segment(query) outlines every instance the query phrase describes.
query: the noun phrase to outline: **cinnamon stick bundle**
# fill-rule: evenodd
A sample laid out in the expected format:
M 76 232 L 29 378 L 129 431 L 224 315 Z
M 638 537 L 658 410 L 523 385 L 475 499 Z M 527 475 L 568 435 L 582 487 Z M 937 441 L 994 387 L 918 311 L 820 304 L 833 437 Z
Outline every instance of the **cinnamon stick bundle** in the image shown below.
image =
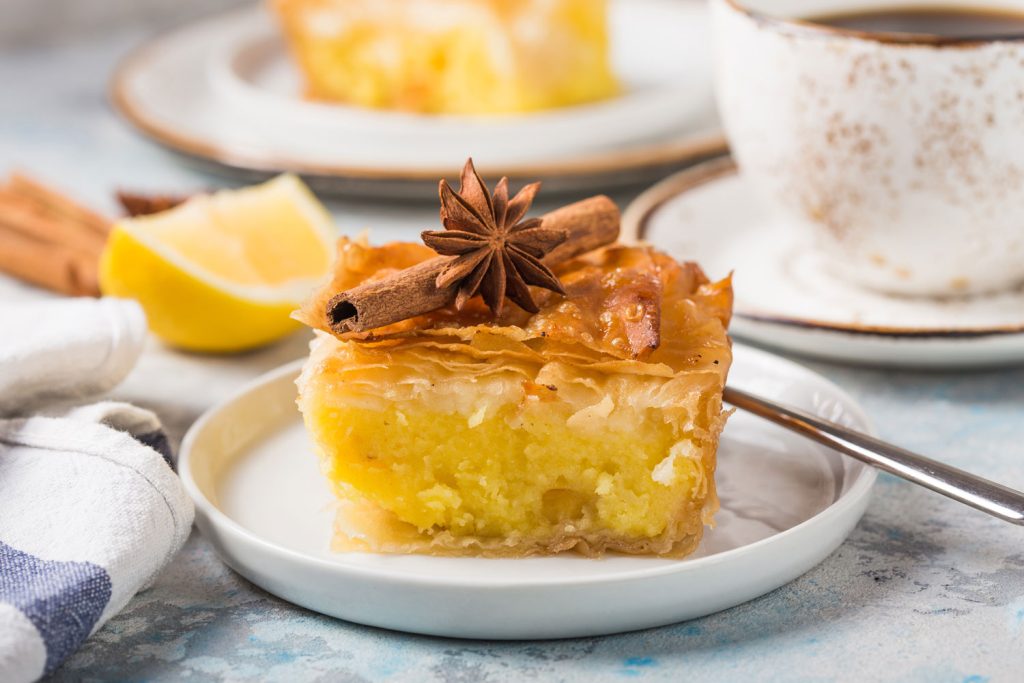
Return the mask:
M 328 325 L 336 334 L 366 331 L 391 324 L 444 307 L 454 300 L 459 283 L 442 288 L 436 286 L 438 276 L 456 256 L 439 256 L 402 271 L 391 277 L 364 284 L 336 295 L 329 301 L 327 309 Z M 542 259 L 544 264 L 552 266 L 616 241 L 619 235 L 620 217 L 616 204 L 607 196 L 596 196 L 561 208 L 543 216 L 541 226 L 546 229 L 565 230 L 568 237 Z
M 0 270 L 29 283 L 71 296 L 95 296 L 99 294 L 98 279 L 98 263 L 110 226 L 110 221 L 52 189 L 19 173 L 13 173 L 6 185 L 0 185 Z
M 39 241 L 18 232 L 5 232 L 0 229 L 0 270 L 18 279 L 52 291 L 70 296 L 95 296 L 99 295 L 98 274 L 98 264 L 97 260 L 83 259 L 79 253 L 60 245 Z
M 67 220 L 62 217 L 53 215 L 46 207 L 10 189 L 0 188 L 0 224 L 4 228 L 38 240 L 61 245 L 75 251 L 98 258 L 105 241 L 91 227 L 86 228 L 80 223 Z
M 9 187 L 11 191 L 34 201 L 56 217 L 72 223 L 81 225 L 91 230 L 98 236 L 105 239 L 110 229 L 111 223 L 109 219 L 78 203 L 57 191 L 44 185 L 21 173 L 15 172 L 10 176 Z

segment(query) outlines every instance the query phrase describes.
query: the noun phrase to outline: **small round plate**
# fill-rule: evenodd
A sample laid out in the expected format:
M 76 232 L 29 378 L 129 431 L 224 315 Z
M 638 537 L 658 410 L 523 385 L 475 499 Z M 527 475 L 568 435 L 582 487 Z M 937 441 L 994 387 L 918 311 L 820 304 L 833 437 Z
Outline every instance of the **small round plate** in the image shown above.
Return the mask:
M 538 639 L 590 636 L 658 626 L 698 617 L 745 602 L 787 583 L 819 563 L 841 543 L 865 511 L 876 471 L 748 414 L 733 414 L 721 438 L 717 479 L 722 507 L 696 554 L 683 560 L 613 555 L 598 560 L 572 555 L 515 560 L 330 552 L 334 508 L 332 496 L 295 407 L 297 362 L 261 377 L 206 414 L 191 428 L 182 445 L 179 472 L 197 507 L 197 525 L 228 565 L 256 584 L 285 599 L 318 612 L 369 625 L 439 636 L 488 639 Z M 865 431 L 869 428 L 861 409 L 836 386 L 800 366 L 749 347 L 737 346 L 731 384 Z
M 547 179 L 549 192 L 582 189 L 589 186 L 633 183 L 724 149 L 713 106 L 707 15 L 704 6 L 667 0 L 613 0 L 611 6 L 612 58 L 624 91 L 619 96 L 595 103 L 519 115 L 482 117 L 423 115 L 307 101 L 301 97 L 301 78 L 288 55 L 278 25 L 262 5 L 252 5 L 182 27 L 157 38 L 123 60 L 111 83 L 114 103 L 130 122 L 158 142 L 179 153 L 247 175 L 291 171 L 308 176 L 320 191 L 356 191 L 362 194 L 434 195 L 437 179 L 453 172 L 470 154 L 488 175 L 507 175 L 514 180 Z
M 645 240 L 681 259 L 698 261 L 713 279 L 734 272 L 735 312 L 731 332 L 739 338 L 776 348 L 828 360 L 871 365 L 932 368 L 996 366 L 1024 362 L 1024 289 L 996 295 L 954 299 L 931 299 L 888 296 L 836 279 L 816 256 L 803 234 L 795 227 L 774 218 L 759 206 L 753 189 L 731 159 L 723 158 L 683 171 L 652 187 L 629 206 L 622 221 L 625 238 Z

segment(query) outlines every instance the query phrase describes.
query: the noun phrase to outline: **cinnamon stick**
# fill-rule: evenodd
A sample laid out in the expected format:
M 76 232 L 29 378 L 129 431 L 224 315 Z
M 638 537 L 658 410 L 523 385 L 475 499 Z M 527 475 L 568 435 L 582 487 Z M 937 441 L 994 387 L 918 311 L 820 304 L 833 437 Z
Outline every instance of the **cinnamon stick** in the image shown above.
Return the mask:
M 174 208 L 191 198 L 185 195 L 145 194 L 118 190 L 116 194 L 118 201 L 130 217 L 154 214 Z
M 98 296 L 99 292 L 96 259 L 88 257 L 62 245 L 40 241 L 23 233 L 0 226 L 0 270 L 29 283 L 69 296 Z
M 329 328 L 337 334 L 365 331 L 388 325 L 436 310 L 453 302 L 458 287 L 457 283 L 445 288 L 438 288 L 435 283 L 438 276 L 455 257 L 439 256 L 404 270 L 388 278 L 364 284 L 336 295 L 328 302 L 327 315 Z M 567 239 L 544 257 L 543 262 L 549 267 L 617 241 L 619 233 L 620 215 L 616 204 L 607 196 L 596 196 L 558 209 L 542 217 L 542 228 L 567 231 Z
M 558 209 L 545 215 L 542 220 L 543 228 L 563 229 L 567 231 L 567 238 L 563 243 L 556 247 L 543 258 L 543 262 L 550 266 L 558 264 L 617 241 L 620 228 L 620 214 L 617 205 L 607 196 L 599 195 Z
M 61 194 L 21 174 L 13 173 L 8 183 L 0 186 L 0 270 L 22 280 L 60 293 L 74 296 L 99 295 L 98 278 L 98 262 L 109 228 L 109 221 Z
M 59 192 L 44 185 L 18 172 L 13 172 L 10 177 L 9 187 L 11 191 L 34 201 L 41 205 L 45 209 L 73 222 L 85 226 L 104 239 L 109 232 L 111 223 L 108 219 L 68 198 Z
M 0 188 L 0 225 L 10 230 L 19 232 L 38 241 L 59 244 L 97 259 L 104 245 L 104 239 L 90 228 L 84 228 L 82 224 L 48 212 L 32 200 L 7 189 Z

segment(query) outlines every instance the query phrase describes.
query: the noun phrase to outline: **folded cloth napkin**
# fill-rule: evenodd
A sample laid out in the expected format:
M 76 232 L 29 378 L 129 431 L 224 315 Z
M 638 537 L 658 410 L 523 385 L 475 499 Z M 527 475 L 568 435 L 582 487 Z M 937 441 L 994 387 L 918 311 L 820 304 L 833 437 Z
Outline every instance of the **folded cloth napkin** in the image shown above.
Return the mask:
M 193 507 L 171 466 L 168 442 L 156 417 L 149 411 L 121 403 L 103 402 L 82 406 L 73 404 L 116 386 L 135 364 L 145 339 L 145 318 L 136 303 L 113 299 L 0 304 L 0 446 L 0 682 L 33 681 L 50 672 L 157 575 L 186 541 L 193 519 Z

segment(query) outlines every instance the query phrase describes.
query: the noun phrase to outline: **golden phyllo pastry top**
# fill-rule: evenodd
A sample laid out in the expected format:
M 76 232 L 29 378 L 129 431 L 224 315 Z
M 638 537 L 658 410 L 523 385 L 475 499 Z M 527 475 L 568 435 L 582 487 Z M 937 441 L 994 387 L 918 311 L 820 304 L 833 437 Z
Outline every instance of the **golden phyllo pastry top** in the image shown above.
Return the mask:
M 312 296 L 296 317 L 310 326 L 341 339 L 380 349 L 390 346 L 416 344 L 477 356 L 516 355 L 534 359 L 561 357 L 583 364 L 601 364 L 610 370 L 667 376 L 720 361 L 708 340 L 728 351 L 725 333 L 733 303 L 730 279 L 712 283 L 695 263 L 681 263 L 649 246 L 609 246 L 553 267 L 565 291 L 565 296 L 537 288 L 532 291 L 539 310 L 535 315 L 510 304 L 497 316 L 478 297 L 467 302 L 461 311 L 451 305 L 386 326 L 363 332 L 336 333 L 328 326 L 327 306 L 333 294 L 384 278 L 436 256 L 428 247 L 413 243 L 393 243 L 377 247 L 343 238 L 340 242 L 334 276 Z
M 525 218 L 540 184 L 529 184 L 512 197 L 505 177 L 490 191 L 469 159 L 464 166 L 458 193 L 443 179 L 439 184 L 441 230 L 423 232 L 424 245 L 400 242 L 372 248 L 364 241 L 340 240 L 335 272 L 297 315 L 300 320 L 339 339 L 373 349 L 412 344 L 485 358 L 501 355 L 538 363 L 561 358 L 573 364 L 604 364 L 609 370 L 668 376 L 728 358 L 712 352 L 715 346 L 725 348 L 733 298 L 730 279 L 713 284 L 695 263 L 681 263 L 649 246 L 618 246 L 619 210 L 609 198 L 598 195 L 535 218 Z

